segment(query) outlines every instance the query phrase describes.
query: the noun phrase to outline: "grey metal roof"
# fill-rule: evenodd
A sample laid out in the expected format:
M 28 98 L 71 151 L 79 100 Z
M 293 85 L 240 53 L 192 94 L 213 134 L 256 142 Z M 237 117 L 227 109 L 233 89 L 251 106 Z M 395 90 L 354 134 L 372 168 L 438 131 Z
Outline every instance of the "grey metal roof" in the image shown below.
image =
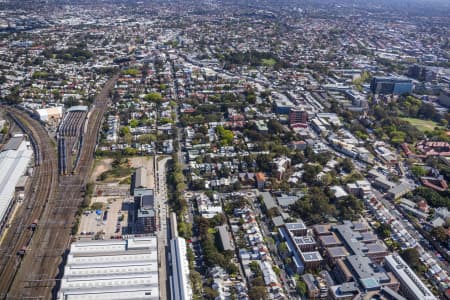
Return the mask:
M 361 232 L 362 241 L 366 242 L 369 241 L 374 241 L 378 240 L 377 236 L 373 233 L 371 232 L 363 232 L 362 234 Z
M 395 186 L 388 191 L 390 193 L 396 195 L 401 194 L 405 194 L 411 190 L 412 188 L 412 186 L 408 183 L 404 182 L 400 184 Z
M 315 285 L 315 280 L 313 275 L 308 273 L 307 273 L 303 275 L 302 274 L 302 278 L 305 283 L 307 286 L 308 287 L 308 291 L 314 290 L 318 290 L 318 288 L 316 284 Z
M 341 285 L 339 289 L 341 293 L 358 293 L 359 291 L 359 290 L 355 282 L 346 282 Z
M 3 151 L 13 150 L 17 150 L 19 147 L 21 143 L 24 139 L 23 137 L 13 137 L 9 139 L 9 140 L 5 145 L 3 149 Z
M 351 249 L 352 254 L 359 255 L 363 255 L 363 249 L 362 251 L 363 245 L 358 241 L 362 235 L 358 232 L 356 232 L 352 230 L 348 224 L 343 224 L 345 225 L 338 225 L 334 227 L 337 232 L 339 233 L 340 237 L 344 240 L 347 247 Z
M 277 197 L 278 204 L 281 206 L 289 206 L 294 204 L 299 198 L 298 196 L 293 196 L 283 195 L 279 197 Z
M 331 234 L 329 235 L 325 235 L 319 236 L 319 238 L 325 246 L 329 245 L 340 244 L 340 240 L 335 236 Z
M 154 190 L 150 189 L 139 188 L 134 190 L 134 193 L 135 201 L 138 201 L 140 209 L 153 209 L 154 205 Z
M 329 226 L 327 225 L 313 225 L 314 230 L 320 235 L 321 234 L 325 234 L 329 232 Z
M 144 188 L 148 187 L 147 184 L 147 169 L 143 168 L 145 167 L 141 167 L 137 169 L 136 168 L 134 179 L 134 187 L 137 188 Z
M 221 241 L 223 249 L 226 250 L 233 250 L 233 248 L 231 244 L 230 237 L 226 225 L 222 225 L 217 227 Z
M 371 243 L 366 245 L 369 254 L 370 253 L 374 253 L 383 252 L 387 250 L 382 244 L 378 243 Z
M 330 256 L 334 258 L 337 257 L 343 257 L 348 255 L 348 253 L 345 248 L 346 247 L 338 246 L 336 247 L 332 247 L 327 249 L 328 252 Z
M 388 295 L 389 299 L 398 300 L 407 300 L 406 298 L 400 295 L 396 292 L 390 288 L 386 286 L 381 288 L 381 292 Z
M 272 220 L 272 221 L 275 227 L 279 227 L 283 225 L 284 225 L 284 221 L 282 216 L 275 216 L 277 217 L 273 217 Z
M 73 106 L 67 109 L 67 112 L 71 112 L 80 111 L 87 112 L 89 110 L 87 106 L 83 106 L 79 105 L 77 106 Z
M 262 192 L 261 194 L 263 198 L 263 201 L 267 210 L 268 210 L 274 207 L 277 207 L 277 205 L 274 200 L 270 193 L 268 192 Z

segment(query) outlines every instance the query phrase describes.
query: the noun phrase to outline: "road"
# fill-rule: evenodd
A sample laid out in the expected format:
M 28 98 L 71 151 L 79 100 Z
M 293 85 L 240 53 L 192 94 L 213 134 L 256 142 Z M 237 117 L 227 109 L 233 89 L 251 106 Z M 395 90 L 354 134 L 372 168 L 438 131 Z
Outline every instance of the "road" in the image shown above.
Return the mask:
M 167 254 L 169 250 L 169 241 L 168 216 L 169 209 L 168 204 L 166 180 L 166 165 L 170 158 L 171 157 L 165 157 L 158 161 L 158 157 L 155 157 L 156 163 L 156 173 L 155 171 L 156 178 L 155 182 L 156 190 L 156 199 L 158 208 L 159 222 L 159 229 L 157 233 L 158 243 L 159 269 L 160 300 L 168 299 L 168 288 L 170 285 L 168 279 L 168 272 L 169 264 L 167 260 Z
M 81 148 L 80 158 L 75 168 L 75 176 L 57 176 L 57 164 L 55 148 L 49 138 L 47 133 L 40 123 L 33 124 L 32 128 L 39 131 L 38 137 L 44 140 L 39 143 L 43 147 L 38 149 L 42 154 L 42 166 L 43 172 L 36 177 L 42 181 L 36 185 L 37 201 L 32 202 L 33 209 L 40 210 L 38 227 L 34 233 L 24 257 L 18 262 L 14 259 L 10 259 L 12 267 L 5 268 L 0 278 L 1 290 L 7 293 L 2 299 L 18 299 L 29 298 L 50 299 L 55 297 L 58 288 L 57 283 L 62 274 L 62 263 L 71 241 L 71 229 L 75 220 L 76 213 L 83 200 L 84 190 L 93 164 L 94 152 L 103 116 L 109 106 L 109 92 L 113 88 L 118 76 L 114 76 L 107 82 L 102 90 L 95 99 L 94 106 L 91 110 Z M 19 219 L 22 232 L 27 233 L 26 227 L 30 221 L 29 217 Z M 14 276 L 12 281 L 7 279 L 10 270 Z M 54 156 L 45 157 L 46 152 Z M 49 152 L 51 148 L 53 152 Z

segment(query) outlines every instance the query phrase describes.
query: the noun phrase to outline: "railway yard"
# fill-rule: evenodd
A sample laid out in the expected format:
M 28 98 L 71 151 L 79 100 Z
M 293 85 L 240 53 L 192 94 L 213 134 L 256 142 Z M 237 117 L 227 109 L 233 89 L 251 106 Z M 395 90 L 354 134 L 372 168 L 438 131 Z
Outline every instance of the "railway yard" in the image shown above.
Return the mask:
M 0 246 L 0 299 L 22 299 L 26 298 L 41 299 L 49 299 L 54 298 L 58 287 L 58 280 L 60 273 L 59 267 L 68 248 L 71 238 L 71 231 L 77 210 L 83 200 L 85 188 L 93 162 L 93 156 L 102 119 L 109 102 L 109 93 L 118 77 L 114 76 L 105 85 L 102 90 L 97 96 L 94 104 L 90 111 L 85 133 L 83 135 L 83 126 L 86 116 L 86 112 L 71 112 L 67 115 L 65 124 L 60 128 L 59 133 L 65 137 L 72 137 L 72 141 L 64 140 L 63 153 L 71 152 L 78 138 L 80 144 L 78 157 L 75 164 L 68 168 L 67 162 L 71 156 L 65 154 L 58 157 L 57 149 L 61 152 L 61 146 L 50 137 L 43 126 L 24 112 L 13 108 L 5 108 L 11 117 L 28 136 L 33 146 L 35 157 L 35 170 L 31 185 L 32 190 L 23 203 L 18 209 Z M 73 174 L 66 176 L 62 174 Z
M 60 174 L 71 174 L 79 156 L 79 150 L 81 145 L 85 122 L 87 115 L 87 107 L 76 107 L 68 110 L 68 111 L 59 128 L 57 136 L 58 146 L 58 152 L 59 170 Z

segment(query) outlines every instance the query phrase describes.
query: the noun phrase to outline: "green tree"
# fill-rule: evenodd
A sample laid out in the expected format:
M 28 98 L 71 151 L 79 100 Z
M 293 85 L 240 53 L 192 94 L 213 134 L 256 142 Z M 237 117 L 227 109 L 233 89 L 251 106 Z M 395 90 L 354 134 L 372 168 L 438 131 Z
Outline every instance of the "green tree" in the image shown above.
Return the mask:
M 233 141 L 234 137 L 233 131 L 224 129 L 223 126 L 217 126 L 216 128 L 221 144 L 226 145 L 231 145 Z
M 419 254 L 416 248 L 410 248 L 400 252 L 401 257 L 402 257 L 409 266 L 413 267 L 413 268 L 419 264 L 420 264 L 419 255 Z
M 146 144 L 150 144 L 152 142 L 156 141 L 157 139 L 156 135 L 152 134 L 142 134 L 144 135 L 140 135 L 138 138 L 139 143 Z
M 354 196 L 352 195 L 348 195 L 350 196 L 345 197 L 337 202 L 337 208 L 339 212 L 340 217 L 343 219 L 354 220 L 358 218 L 361 213 L 363 209 L 363 205 L 361 201 Z
M 448 197 L 448 191 L 446 194 L 442 195 L 432 189 L 426 187 L 420 186 L 422 187 L 418 187 L 414 192 L 414 195 L 420 196 L 427 200 L 428 204 L 433 207 L 438 207 L 442 206 L 446 207 L 450 209 L 450 197 Z
M 426 175 L 426 171 L 422 166 L 418 165 L 414 165 L 411 169 L 411 173 L 412 172 L 414 176 L 419 177 L 421 177 Z
M 307 288 L 306 284 L 302 280 L 298 280 L 296 285 L 296 289 L 299 294 L 303 296 L 307 295 Z
M 166 124 L 174 122 L 169 118 L 165 117 L 159 119 L 160 124 Z
M 327 173 L 323 175 L 320 180 L 323 186 L 328 186 L 333 183 L 333 178 L 331 174 L 329 173 Z
M 251 281 L 251 285 L 254 286 L 258 286 L 265 287 L 265 284 L 264 279 L 262 275 L 261 275 L 254 277 Z
M 440 242 L 440 243 L 444 243 L 447 242 L 448 238 L 447 233 L 444 227 L 440 226 L 439 227 L 433 228 L 431 232 L 431 235 L 436 238 L 436 240 Z
M 256 261 L 252 261 L 249 263 L 249 267 L 252 272 L 254 277 L 257 277 L 262 275 L 262 272 L 258 262 Z
M 124 149 L 124 154 L 126 155 L 133 156 L 137 154 L 137 149 L 129 147 L 128 147 Z
M 322 167 L 320 165 L 314 164 L 308 164 L 304 166 L 304 172 L 302 176 L 302 180 L 307 183 L 311 184 L 316 181 L 316 178 L 318 174 L 322 171 Z
M 132 119 L 130 122 L 130 126 L 131 128 L 135 128 L 139 125 L 139 121 L 135 119 Z
M 253 286 L 249 291 L 248 295 L 251 300 L 264 300 L 268 299 L 268 294 L 267 290 L 265 286 Z
M 148 102 L 154 103 L 158 105 L 162 103 L 163 99 L 162 95 L 160 93 L 154 92 L 150 92 L 152 93 L 147 94 L 144 96 L 144 100 Z
M 123 126 L 125 127 L 121 127 L 119 131 L 119 135 L 123 137 L 124 136 L 127 134 L 130 134 L 131 132 L 129 127 L 127 126 Z
M 215 290 L 210 287 L 205 287 L 203 290 L 205 299 L 210 300 L 215 300 L 219 295 L 218 291 Z
M 383 239 L 389 238 L 391 234 L 391 228 L 389 224 L 385 223 L 379 223 L 381 224 L 377 227 L 376 231 L 380 236 Z
M 347 158 L 344 158 L 340 165 L 344 172 L 349 173 L 351 173 L 354 169 L 354 165 L 351 159 Z

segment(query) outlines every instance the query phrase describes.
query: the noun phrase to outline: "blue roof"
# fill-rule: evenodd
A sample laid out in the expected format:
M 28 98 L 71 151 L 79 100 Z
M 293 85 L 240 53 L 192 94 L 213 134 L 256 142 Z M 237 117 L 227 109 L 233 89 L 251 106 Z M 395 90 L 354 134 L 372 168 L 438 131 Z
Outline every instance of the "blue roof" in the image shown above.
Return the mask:
M 361 284 L 363 285 L 366 290 L 371 290 L 379 287 L 380 286 L 378 282 L 375 278 L 370 277 L 368 278 L 360 279 Z

